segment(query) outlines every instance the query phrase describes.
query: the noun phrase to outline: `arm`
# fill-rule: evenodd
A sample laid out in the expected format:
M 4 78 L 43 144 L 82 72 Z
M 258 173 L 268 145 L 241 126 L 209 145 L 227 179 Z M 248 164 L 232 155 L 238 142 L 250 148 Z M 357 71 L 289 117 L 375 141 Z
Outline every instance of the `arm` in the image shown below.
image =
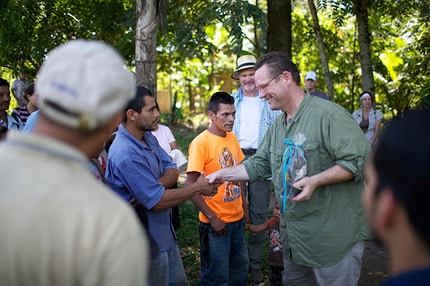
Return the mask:
M 158 180 L 165 188 L 169 188 L 175 185 L 179 176 L 179 172 L 177 169 L 171 168 L 172 169 L 167 169 L 164 173 Z
M 211 225 L 217 235 L 223 235 L 225 232 L 225 223 L 218 218 L 207 205 L 204 200 L 200 195 L 199 195 L 192 197 L 191 200 L 196 207 L 208 218 Z M 186 183 L 185 184 L 186 186 L 194 183 L 200 175 L 198 172 L 191 172 L 187 173 Z
M 305 177 L 294 184 L 293 183 L 293 188 L 299 189 L 303 190 L 299 194 L 294 197 L 290 198 L 291 201 L 302 201 L 309 200 L 316 188 L 323 186 L 342 182 L 347 181 L 353 179 L 353 174 L 345 169 L 338 165 L 334 165 L 334 166 L 322 172 L 309 177 Z
M 269 227 L 269 223 L 271 219 L 269 219 L 264 222 L 264 223 L 257 225 L 250 224 L 249 227 L 249 231 L 252 232 L 261 232 L 267 230 Z
M 177 149 L 179 149 L 178 145 L 176 141 L 171 141 L 173 142 L 169 142 L 169 144 L 172 150 Z
M 208 179 L 210 183 L 216 182 L 235 181 L 248 181 L 249 177 L 243 164 L 239 164 L 231 167 L 221 169 L 207 176 L 207 180 Z
M 374 134 L 371 139 L 370 143 L 373 144 L 376 140 L 379 134 L 382 121 L 382 119 L 380 119 L 376 121 L 375 126 L 375 130 Z
M 176 189 L 165 189 L 165 190 L 160 200 L 152 209 L 153 211 L 157 211 L 173 207 L 178 205 L 182 203 L 196 195 L 206 195 L 208 196 L 217 194 L 219 183 L 211 184 L 204 176 L 202 173 L 195 182 L 182 188 Z

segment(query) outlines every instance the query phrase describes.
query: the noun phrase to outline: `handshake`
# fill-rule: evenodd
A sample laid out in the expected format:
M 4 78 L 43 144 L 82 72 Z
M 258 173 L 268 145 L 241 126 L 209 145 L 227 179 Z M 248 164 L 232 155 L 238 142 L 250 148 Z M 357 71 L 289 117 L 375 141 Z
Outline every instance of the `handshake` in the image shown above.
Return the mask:
M 193 185 L 198 191 L 199 194 L 206 196 L 213 196 L 217 194 L 219 186 L 224 182 L 210 182 L 205 176 L 203 172 Z

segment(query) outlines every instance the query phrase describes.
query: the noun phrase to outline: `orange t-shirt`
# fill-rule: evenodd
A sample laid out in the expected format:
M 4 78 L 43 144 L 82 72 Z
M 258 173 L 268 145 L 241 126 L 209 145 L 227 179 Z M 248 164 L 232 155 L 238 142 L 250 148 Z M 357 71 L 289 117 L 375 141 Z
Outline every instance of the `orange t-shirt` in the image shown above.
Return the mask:
M 231 132 L 227 132 L 225 137 L 218 136 L 206 130 L 196 137 L 189 145 L 189 152 L 187 172 L 198 172 L 207 175 L 224 168 L 239 164 L 245 157 L 241 150 L 236 136 Z M 244 214 L 242 204 L 242 199 L 240 187 L 230 182 L 225 182 L 218 188 L 218 192 L 214 197 L 202 196 L 209 208 L 225 223 L 234 222 L 243 218 Z M 199 220 L 207 224 L 209 221 L 203 213 L 199 212 Z

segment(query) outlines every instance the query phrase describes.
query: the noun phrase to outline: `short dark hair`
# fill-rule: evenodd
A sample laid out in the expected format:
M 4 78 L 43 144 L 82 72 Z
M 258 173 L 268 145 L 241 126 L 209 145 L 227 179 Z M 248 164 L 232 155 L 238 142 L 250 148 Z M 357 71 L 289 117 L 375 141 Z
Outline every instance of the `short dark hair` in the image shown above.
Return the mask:
M 155 97 L 154 96 L 150 90 L 143 86 L 137 86 L 136 89 L 136 94 L 134 98 L 130 100 L 124 110 L 125 114 L 127 110 L 131 109 L 139 113 L 140 113 L 142 109 L 146 104 L 144 97 L 148 96 L 153 97 Z M 127 116 L 124 114 L 123 123 L 127 121 Z
M 208 110 L 214 112 L 215 114 L 218 112 L 220 103 L 221 104 L 224 104 L 233 105 L 235 101 L 233 97 L 228 93 L 226 92 L 221 91 L 219 92 L 215 92 L 211 97 L 209 101 L 208 108 Z
M 9 89 L 10 86 L 8 81 L 2 78 L 0 78 L 0 86 L 7 86 Z
M 33 94 L 34 93 L 34 89 L 35 87 L 33 83 L 31 84 L 26 88 L 25 89 L 23 94 L 28 101 L 28 96 Z
M 274 77 L 286 71 L 290 72 L 295 83 L 300 86 L 301 85 L 300 78 L 300 74 L 296 65 L 292 61 L 289 56 L 282 52 L 278 51 L 269 52 L 269 53 L 259 58 L 255 66 L 256 71 L 263 66 L 267 65 L 270 71 L 271 77 Z
M 414 111 L 409 111 L 393 119 L 384 130 L 375 151 L 373 159 L 374 164 L 379 181 L 375 192 L 375 196 L 379 195 L 385 187 L 390 188 L 398 202 L 404 205 L 412 225 L 418 235 L 430 250 L 430 229 L 429 225 L 430 209 L 429 205 L 430 199 L 430 169 L 429 165 L 430 157 L 430 110 L 416 110 Z

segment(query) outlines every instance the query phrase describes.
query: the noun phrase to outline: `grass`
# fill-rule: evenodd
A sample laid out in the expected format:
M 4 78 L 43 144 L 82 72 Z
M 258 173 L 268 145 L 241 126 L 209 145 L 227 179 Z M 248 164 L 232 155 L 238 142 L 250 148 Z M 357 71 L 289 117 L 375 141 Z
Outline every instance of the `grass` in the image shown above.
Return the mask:
M 200 264 L 199 241 L 199 228 L 198 211 L 191 202 L 186 202 L 180 206 L 180 218 L 181 226 L 176 232 L 180 249 L 185 253 L 185 257 L 183 258 L 183 262 L 186 274 L 190 285 L 199 285 L 200 277 Z

